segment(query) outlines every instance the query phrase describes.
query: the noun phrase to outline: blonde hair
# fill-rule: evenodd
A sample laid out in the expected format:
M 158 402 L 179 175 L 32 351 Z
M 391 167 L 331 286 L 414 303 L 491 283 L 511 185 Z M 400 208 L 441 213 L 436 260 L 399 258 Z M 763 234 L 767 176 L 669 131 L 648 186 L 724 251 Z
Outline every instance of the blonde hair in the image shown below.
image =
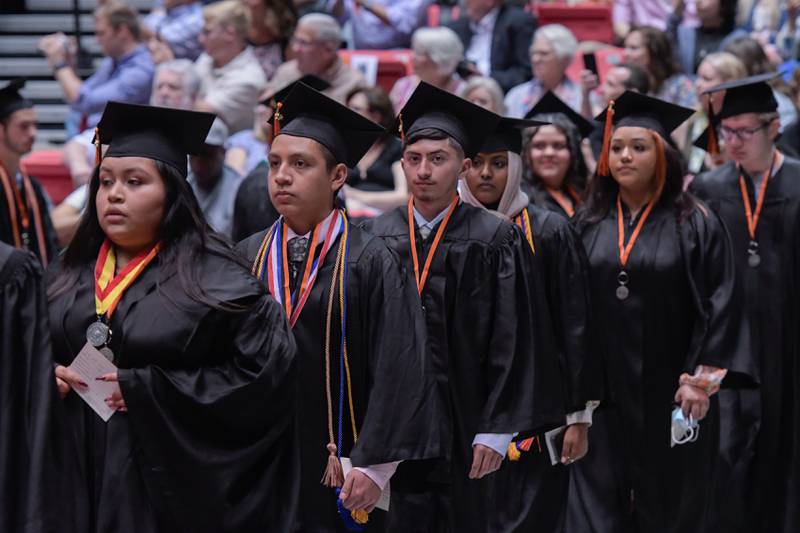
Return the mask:
M 709 64 L 717 73 L 723 83 L 734 80 L 743 78 L 747 76 L 747 70 L 743 62 L 736 56 L 728 52 L 715 52 L 708 55 L 701 61 L 701 65 L 705 63 Z
M 205 21 L 210 22 L 215 22 L 221 25 L 233 27 L 239 37 L 246 40 L 251 22 L 251 14 L 249 8 L 237 0 L 223 0 L 223 1 L 211 4 L 207 6 L 203 9 L 203 16 Z

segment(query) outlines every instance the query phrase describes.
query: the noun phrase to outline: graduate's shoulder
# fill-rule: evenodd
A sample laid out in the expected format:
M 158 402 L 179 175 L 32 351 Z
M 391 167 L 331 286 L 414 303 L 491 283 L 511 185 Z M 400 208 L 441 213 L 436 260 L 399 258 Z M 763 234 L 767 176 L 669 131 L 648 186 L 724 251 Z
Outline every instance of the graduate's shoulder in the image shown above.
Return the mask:
M 736 185 L 736 191 L 738 191 L 738 178 L 739 174 L 737 170 L 734 162 L 730 161 L 714 169 L 699 174 L 695 176 L 690 184 L 689 189 L 697 194 L 704 196 L 711 194 L 717 194 Z
M 3 292 L 9 285 L 19 285 L 25 283 L 31 279 L 40 279 L 42 276 L 42 270 L 37 259 L 31 253 L 16 249 L 4 243 L 0 242 L 0 292 Z
M 448 237 L 473 243 L 478 243 L 493 247 L 504 245 L 520 237 L 519 228 L 511 222 L 492 214 L 484 209 L 463 203 L 459 206 L 457 222 L 458 223 L 452 232 L 448 233 Z
M 532 203 L 527 208 L 534 232 L 534 237 L 537 234 L 547 236 L 567 236 L 576 235 L 574 228 L 569 219 L 561 214 Z
M 380 237 L 396 237 L 408 234 L 408 222 L 406 212 L 407 207 L 397 207 L 382 214 L 376 217 L 367 219 L 360 223 L 358 227 L 370 234 Z
M 269 230 L 270 229 L 265 229 L 254 234 L 242 240 L 234 246 L 235 253 L 237 253 L 247 261 L 254 261 L 260 247 Z
M 377 235 L 368 231 L 362 225 L 350 224 L 348 230 L 349 239 L 348 246 L 349 261 L 352 263 L 357 263 L 361 265 L 369 263 L 376 259 L 382 263 L 386 261 L 397 261 L 395 254 L 383 240 Z
M 261 282 L 251 273 L 249 264 L 245 259 L 237 255 L 235 251 L 220 244 L 208 248 L 202 255 L 197 265 L 202 290 L 210 296 L 222 302 L 234 302 L 247 303 L 265 294 L 266 290 Z
M 793 157 L 785 156 L 782 166 L 779 172 L 782 176 L 785 176 L 781 184 L 781 190 L 787 195 L 795 198 L 800 196 L 800 159 L 795 158 Z

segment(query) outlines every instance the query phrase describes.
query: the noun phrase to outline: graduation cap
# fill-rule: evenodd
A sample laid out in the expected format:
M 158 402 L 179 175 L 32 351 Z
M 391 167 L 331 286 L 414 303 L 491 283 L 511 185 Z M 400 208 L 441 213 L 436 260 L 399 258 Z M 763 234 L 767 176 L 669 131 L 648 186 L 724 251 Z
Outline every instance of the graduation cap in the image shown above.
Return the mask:
M 466 157 L 472 158 L 478 153 L 486 138 L 494 129 L 500 119 L 496 114 L 450 93 L 425 82 L 420 82 L 418 86 L 396 118 L 392 128 L 401 139 L 423 129 L 431 128 L 441 131 L 459 143 L 464 150 Z
M 3 120 L 18 110 L 32 108 L 34 103 L 20 95 L 19 91 L 24 87 L 27 80 L 24 78 L 16 78 L 11 81 L 4 87 L 0 91 L 0 120 Z
M 277 90 L 270 96 L 261 101 L 260 103 L 268 107 L 275 108 L 278 102 L 282 102 L 294 87 L 296 83 L 303 83 L 316 90 L 321 92 L 329 88 L 331 84 L 323 79 L 311 74 L 306 74 L 298 80 L 292 82 Z
M 591 134 L 595 127 L 594 123 L 586 119 L 574 110 L 551 91 L 547 91 L 530 111 L 525 116 L 525 118 L 532 118 L 539 115 L 552 114 L 564 114 L 568 120 L 574 124 L 582 139 Z
M 302 82 L 297 82 L 284 100 L 280 102 L 272 119 L 274 136 L 285 135 L 308 138 L 317 141 L 328 149 L 339 163 L 343 163 L 354 168 L 363 156 L 380 136 L 386 132 L 384 128 Z
M 703 93 L 709 95 L 709 102 L 707 111 L 709 120 L 709 127 L 695 140 L 694 145 L 714 155 L 719 153 L 718 141 L 716 132 L 716 128 L 720 120 L 747 113 L 765 113 L 774 112 L 779 108 L 771 87 L 767 82 L 778 76 L 778 71 L 729 81 L 712 87 Z M 719 113 L 715 114 L 713 108 L 714 93 L 725 91 L 721 109 Z
M 187 174 L 187 155 L 199 153 L 216 116 L 210 113 L 132 104 L 109 101 L 95 131 L 95 143 L 97 147 L 97 161 L 99 165 L 99 148 L 101 144 L 109 145 L 105 157 L 143 157 L 156 160 L 173 166 L 184 178 Z
M 519 119 L 507 117 L 502 117 L 495 128 L 489 135 L 484 142 L 479 152 L 490 153 L 500 151 L 507 151 L 518 153 L 522 152 L 522 131 L 527 128 L 546 125 L 550 123 L 544 121 L 534 120 Z
M 681 124 L 694 114 L 694 110 L 637 92 L 627 90 L 617 100 L 612 100 L 609 104 L 595 119 L 604 123 L 603 145 L 597 171 L 599 175 L 608 175 L 609 171 L 608 164 L 609 145 L 614 127 L 642 127 L 658 133 L 665 141 L 670 142 L 669 134 Z

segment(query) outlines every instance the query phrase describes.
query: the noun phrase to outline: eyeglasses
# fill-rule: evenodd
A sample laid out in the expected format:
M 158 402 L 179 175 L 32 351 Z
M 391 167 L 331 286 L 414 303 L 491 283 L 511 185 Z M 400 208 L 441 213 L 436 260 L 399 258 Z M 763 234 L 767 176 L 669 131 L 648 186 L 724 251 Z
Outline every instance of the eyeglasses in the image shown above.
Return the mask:
M 766 122 L 755 128 L 751 128 L 731 129 L 721 125 L 719 129 L 720 134 L 724 139 L 729 140 L 735 137 L 740 141 L 745 142 L 753 138 L 755 133 L 769 126 L 770 122 Z
M 309 48 L 317 45 L 320 43 L 317 41 L 313 41 L 301 39 L 302 38 L 292 37 L 290 40 L 290 44 L 299 48 Z

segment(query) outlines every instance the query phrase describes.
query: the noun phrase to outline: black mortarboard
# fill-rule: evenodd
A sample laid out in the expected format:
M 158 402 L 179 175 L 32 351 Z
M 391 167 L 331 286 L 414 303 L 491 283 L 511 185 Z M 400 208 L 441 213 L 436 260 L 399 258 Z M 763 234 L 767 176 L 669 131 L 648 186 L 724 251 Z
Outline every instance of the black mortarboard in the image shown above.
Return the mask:
M 197 154 L 202 148 L 215 116 L 209 113 L 124 103 L 111 101 L 106 106 L 103 114 L 97 126 L 95 141 L 109 145 L 104 157 L 143 157 L 153 159 L 171 165 L 183 176 L 187 176 L 187 154 Z
M 591 134 L 595 127 L 594 123 L 586 119 L 574 110 L 551 91 L 547 91 L 530 111 L 526 114 L 525 118 L 532 118 L 538 115 L 551 114 L 564 114 L 568 120 L 574 124 L 582 138 L 584 138 Z
M 691 109 L 640 93 L 628 90 L 614 101 L 612 117 L 612 123 L 614 127 L 625 126 L 643 127 L 658 132 L 665 140 L 669 140 L 669 134 L 692 115 L 695 111 Z M 607 106 L 594 120 L 605 123 L 609 108 Z
M 395 120 L 391 129 L 403 139 L 423 129 L 436 129 L 451 137 L 461 145 L 467 157 L 472 158 L 477 154 L 489 133 L 493 131 L 500 117 L 494 113 L 425 82 L 420 83 Z
M 18 110 L 32 108 L 34 103 L 23 97 L 19 92 L 24 86 L 26 82 L 26 78 L 16 78 L 11 81 L 4 87 L 0 91 L 0 120 L 2 120 Z
M 330 87 L 330 83 L 312 74 L 308 74 L 297 80 L 292 82 L 277 90 L 271 95 L 260 102 L 260 103 L 269 107 L 275 108 L 278 102 L 282 102 L 291 91 L 296 83 L 303 83 L 318 91 L 323 91 Z
M 544 121 L 520 119 L 506 117 L 502 117 L 495 128 L 486 139 L 481 147 L 480 152 L 487 153 L 495 152 L 503 150 L 518 153 L 522 152 L 522 131 L 527 128 L 546 125 L 550 123 Z
M 758 113 L 775 111 L 779 108 L 772 89 L 773 88 L 766 82 L 778 76 L 779 72 L 773 72 L 730 81 L 710 88 L 703 94 L 711 94 L 721 91 L 726 91 L 724 97 L 721 109 L 717 116 L 718 120 L 746 113 Z
M 384 128 L 316 90 L 303 83 L 296 83 L 272 118 L 274 135 L 288 135 L 313 139 L 327 148 L 338 162 L 354 167 L 379 137 L 386 132 Z

